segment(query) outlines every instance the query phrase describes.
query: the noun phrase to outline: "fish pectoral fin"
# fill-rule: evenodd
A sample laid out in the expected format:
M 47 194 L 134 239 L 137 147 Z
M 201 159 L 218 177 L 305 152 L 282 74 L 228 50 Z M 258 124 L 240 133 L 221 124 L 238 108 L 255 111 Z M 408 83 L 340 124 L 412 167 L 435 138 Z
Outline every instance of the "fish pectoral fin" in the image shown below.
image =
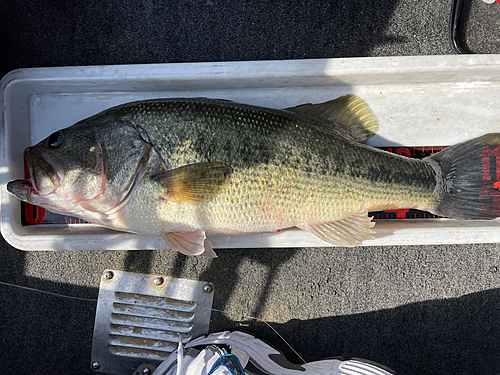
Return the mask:
M 212 249 L 212 245 L 206 238 L 205 232 L 201 230 L 195 230 L 197 231 L 185 232 L 170 232 L 163 235 L 163 237 L 166 243 L 171 250 L 176 251 L 188 256 L 201 255 L 209 257 L 218 257 Z
M 219 257 L 217 255 L 212 248 L 212 247 L 211 243 L 207 240 L 205 240 L 204 243 L 205 251 L 199 255 L 211 258 L 215 258 Z
M 366 102 L 355 95 L 346 95 L 336 99 L 322 103 L 314 104 L 309 103 L 285 109 L 287 110 L 313 118 L 327 120 L 321 125 L 316 127 L 320 130 L 326 133 L 340 133 L 350 139 L 359 142 L 365 141 L 376 133 L 378 129 L 378 121 L 370 108 Z
M 162 185 L 165 190 L 164 197 L 167 200 L 178 203 L 197 203 L 209 201 L 228 178 L 232 171 L 231 167 L 223 163 L 217 162 L 203 162 L 184 166 L 171 170 L 159 173 L 153 176 L 152 179 Z
M 337 221 L 316 224 L 312 224 L 297 226 L 301 229 L 307 230 L 326 242 L 334 245 L 351 247 L 361 245 L 364 240 L 372 239 L 375 232 L 371 229 L 375 224 L 375 223 L 371 221 L 373 217 L 368 217 L 368 213 L 365 209 L 364 211 Z

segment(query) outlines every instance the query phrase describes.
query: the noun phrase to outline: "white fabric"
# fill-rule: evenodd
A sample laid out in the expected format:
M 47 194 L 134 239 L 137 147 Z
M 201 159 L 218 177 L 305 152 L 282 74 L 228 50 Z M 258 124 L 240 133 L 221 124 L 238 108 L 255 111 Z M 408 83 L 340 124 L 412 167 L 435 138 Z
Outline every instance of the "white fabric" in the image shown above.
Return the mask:
M 301 369 L 287 369 L 270 359 L 269 354 L 280 354 L 277 350 L 250 335 L 237 331 L 233 332 L 221 332 L 212 334 L 207 337 L 201 337 L 185 344 L 186 349 L 201 345 L 224 344 L 229 346 L 232 354 L 236 356 L 244 369 L 248 365 L 249 358 L 267 372 L 276 375 L 391 375 L 391 373 L 377 366 L 356 360 L 343 361 L 336 359 L 322 360 L 301 365 Z M 175 363 L 181 364 L 181 370 L 180 375 L 207 375 L 221 355 L 204 348 L 196 357 L 189 355 L 189 350 L 198 353 L 196 349 L 188 349 L 187 353 L 179 360 L 175 352 L 170 355 L 156 370 L 153 375 L 177 375 Z M 212 373 L 216 375 L 233 375 L 226 367 L 221 366 Z M 181 344 L 178 351 L 184 351 Z
M 190 366 L 185 367 L 185 373 L 182 375 L 207 375 L 215 362 L 220 356 L 215 354 L 209 350 L 203 349 L 200 353 L 189 365 Z
M 180 334 L 179 339 L 179 343 L 177 353 L 177 368 L 176 375 L 182 375 L 183 373 L 184 362 L 183 359 L 184 349 L 182 343 L 182 337 Z
M 244 351 L 233 345 L 230 345 L 231 353 L 232 354 L 236 356 L 240 362 L 242 368 L 245 368 L 247 365 L 250 358 L 248 353 Z

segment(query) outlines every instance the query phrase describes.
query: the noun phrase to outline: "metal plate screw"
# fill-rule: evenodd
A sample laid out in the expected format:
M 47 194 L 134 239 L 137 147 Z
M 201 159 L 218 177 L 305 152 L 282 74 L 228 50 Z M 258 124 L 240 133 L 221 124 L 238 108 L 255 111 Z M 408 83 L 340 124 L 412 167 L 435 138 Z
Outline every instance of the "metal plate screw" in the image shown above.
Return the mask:
M 151 374 L 151 370 L 148 368 L 144 368 L 142 372 L 142 374 L 146 375 L 150 375 Z
M 208 293 L 212 293 L 213 289 L 213 286 L 210 284 L 205 284 L 203 287 L 204 292 Z
M 164 282 L 164 281 L 163 277 L 156 277 L 154 280 L 154 284 L 158 286 L 163 284 Z
M 493 273 L 499 272 L 498 271 L 498 267 L 493 265 L 493 266 L 490 267 L 490 272 Z
M 95 370 L 99 370 L 100 368 L 100 363 L 98 361 L 94 361 L 91 365 L 92 369 Z
M 104 278 L 107 280 L 111 280 L 114 276 L 113 272 L 111 271 L 106 271 L 104 274 Z

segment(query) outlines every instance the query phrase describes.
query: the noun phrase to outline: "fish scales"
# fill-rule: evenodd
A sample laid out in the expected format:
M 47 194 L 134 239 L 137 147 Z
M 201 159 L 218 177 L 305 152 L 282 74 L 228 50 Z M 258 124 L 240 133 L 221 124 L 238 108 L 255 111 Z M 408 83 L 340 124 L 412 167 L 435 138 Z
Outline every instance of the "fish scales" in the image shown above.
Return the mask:
M 276 230 L 306 222 L 321 222 L 335 220 L 363 209 L 378 209 L 404 206 L 429 208 L 436 205 L 434 191 L 436 178 L 434 170 L 426 163 L 378 151 L 334 135 L 324 134 L 315 127 L 317 121 L 290 112 L 259 108 L 230 102 L 193 99 L 147 103 L 122 108 L 123 116 L 146 131 L 152 143 L 170 170 L 188 164 L 217 161 L 226 163 L 232 167 L 233 173 L 212 201 L 190 209 L 173 204 L 169 207 L 161 207 L 155 221 L 167 216 L 169 222 L 188 222 L 193 226 L 203 226 L 208 232 L 255 232 Z

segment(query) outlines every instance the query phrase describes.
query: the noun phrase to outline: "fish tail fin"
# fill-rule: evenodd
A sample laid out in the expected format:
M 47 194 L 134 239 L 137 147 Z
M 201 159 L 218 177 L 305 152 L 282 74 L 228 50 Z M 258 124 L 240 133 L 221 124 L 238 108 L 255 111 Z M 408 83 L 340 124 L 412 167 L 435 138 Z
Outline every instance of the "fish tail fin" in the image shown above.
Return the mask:
M 433 212 L 441 216 L 459 219 L 493 219 L 500 216 L 500 133 L 491 133 L 448 148 L 425 159 L 433 165 L 437 173 L 437 183 L 436 192 L 440 198 L 438 206 Z

